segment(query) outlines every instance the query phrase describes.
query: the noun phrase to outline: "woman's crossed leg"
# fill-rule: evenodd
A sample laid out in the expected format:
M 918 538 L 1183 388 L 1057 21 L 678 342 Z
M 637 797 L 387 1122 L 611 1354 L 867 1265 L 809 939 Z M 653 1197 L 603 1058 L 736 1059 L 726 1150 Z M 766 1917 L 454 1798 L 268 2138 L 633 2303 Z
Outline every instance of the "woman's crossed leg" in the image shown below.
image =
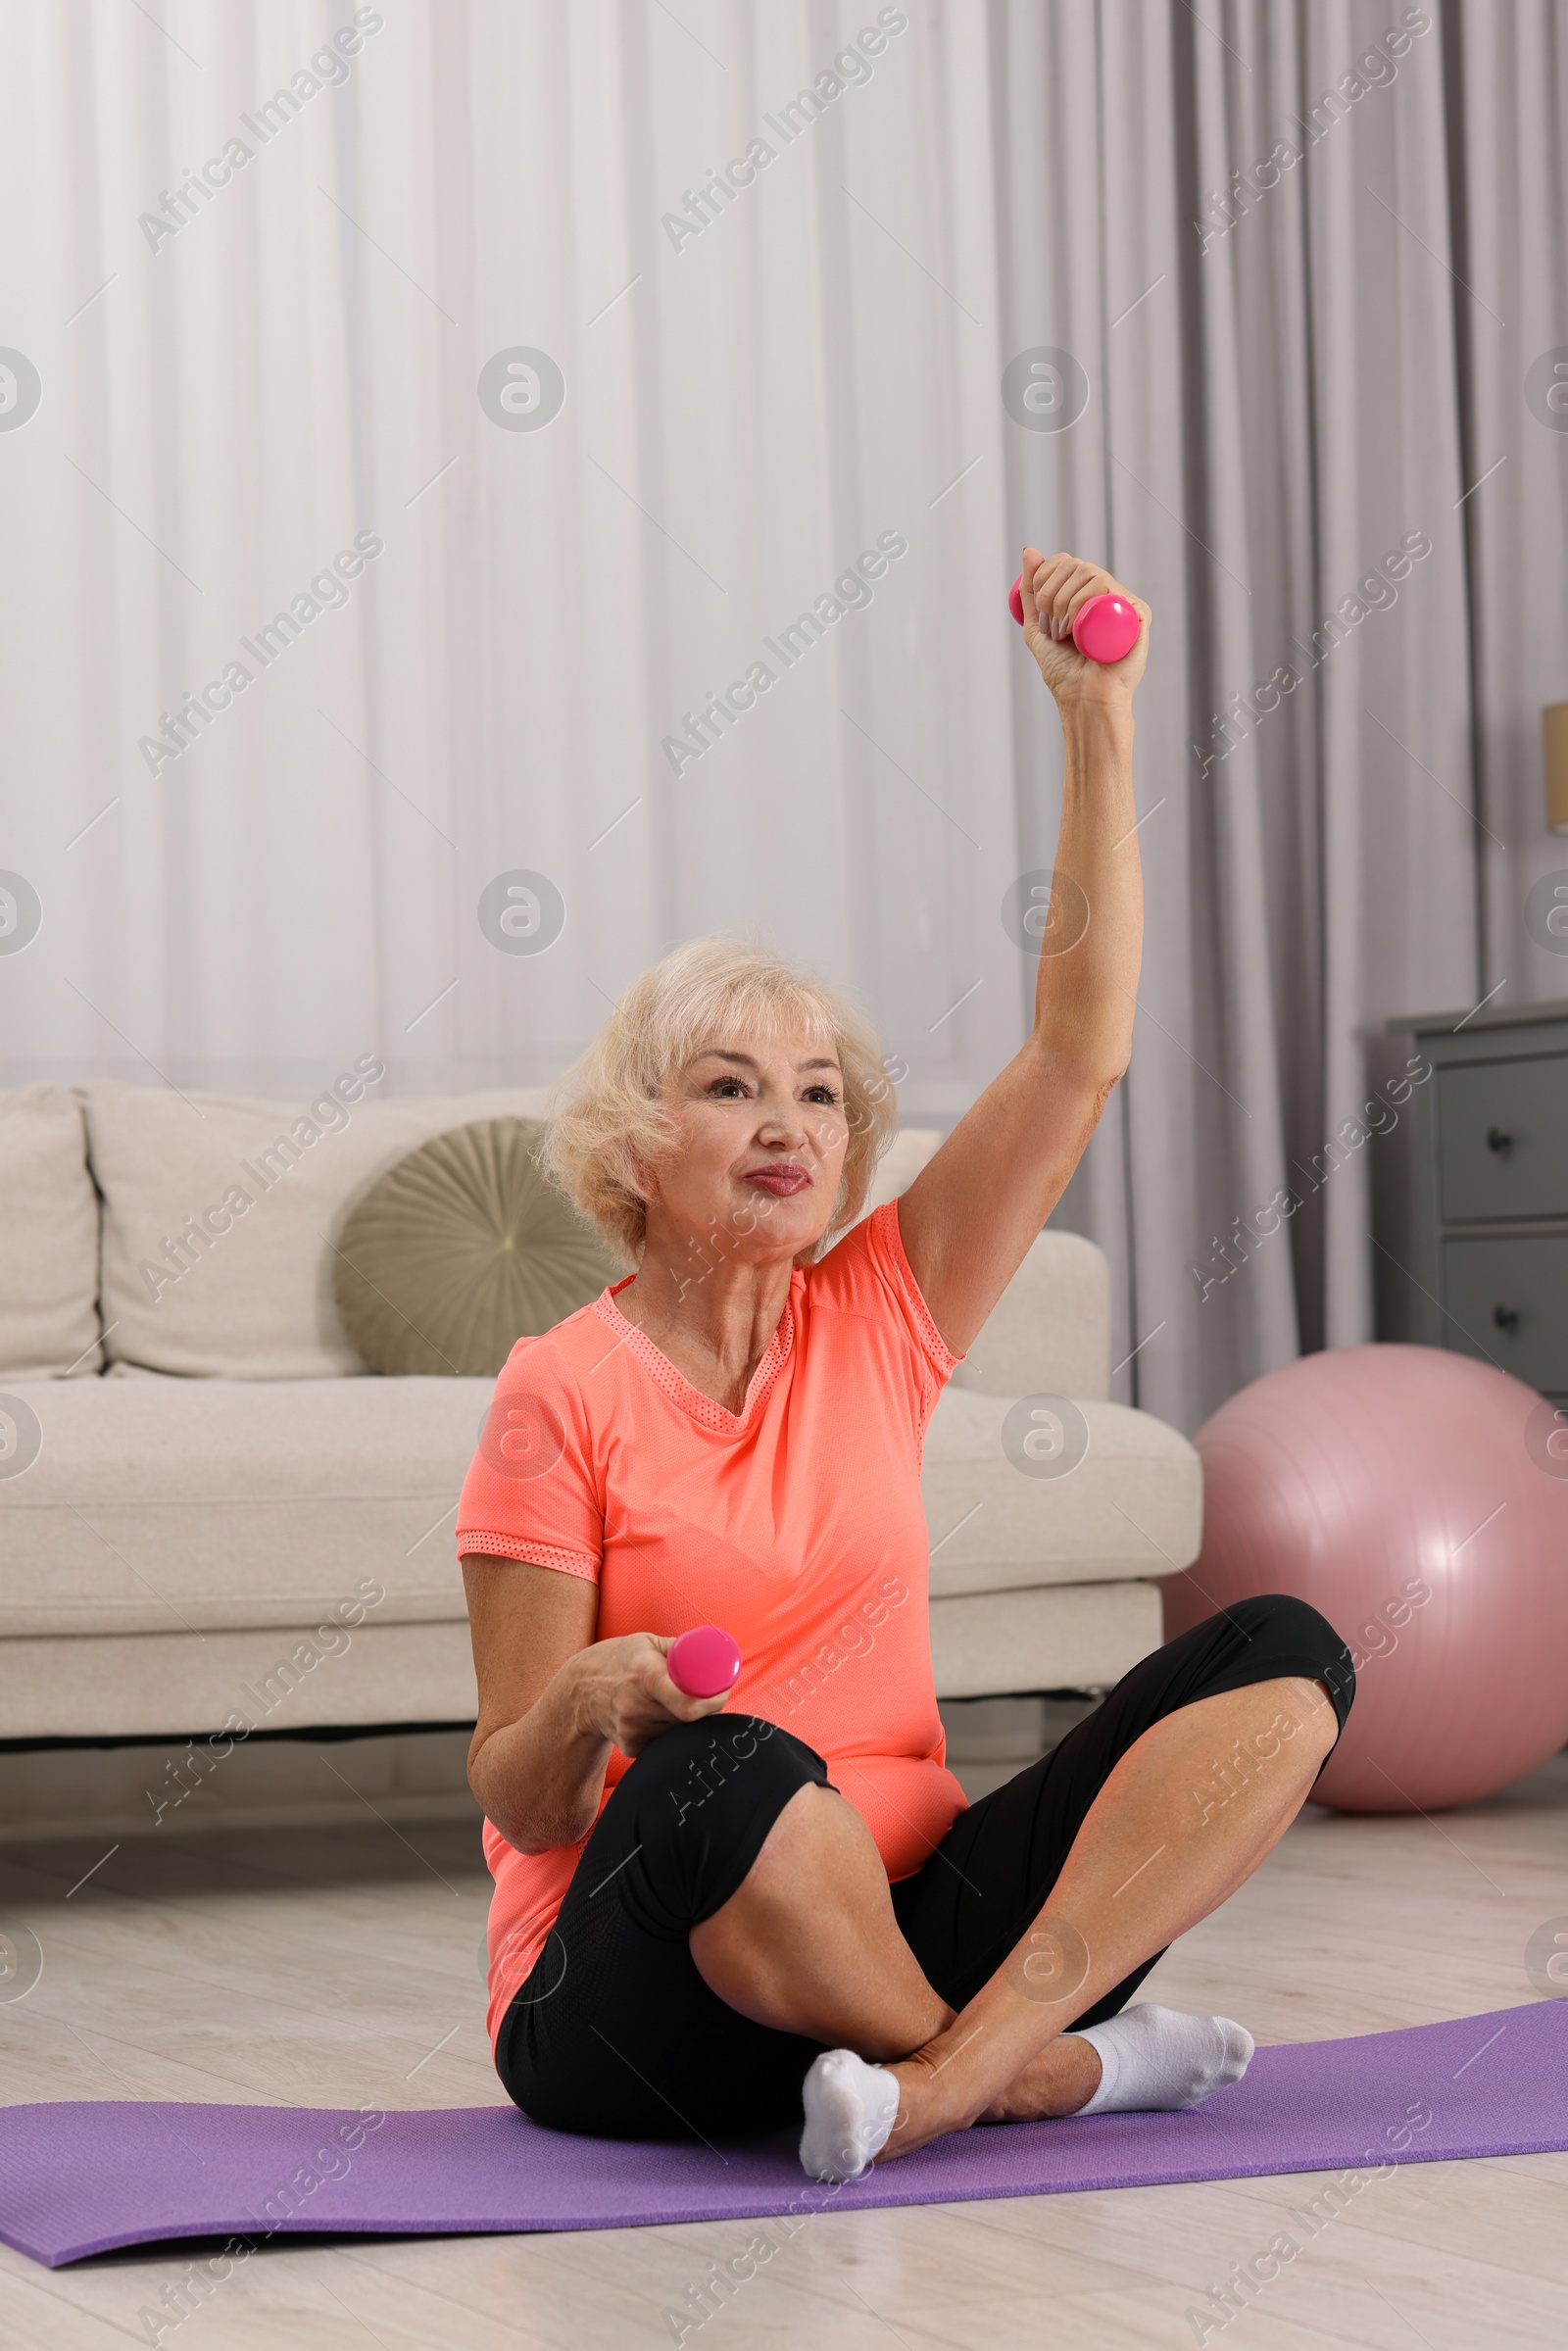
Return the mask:
M 770 1726 L 719 1719 L 664 1735 L 624 1777 L 588 1844 L 548 1948 L 506 2018 L 496 2053 L 509 2090 L 539 2121 L 628 2135 L 767 2128 L 794 2111 L 807 2079 L 807 2169 L 843 2177 L 976 2121 L 1069 2116 L 1086 2106 L 1188 2104 L 1240 2072 L 1252 2044 L 1240 2028 L 1149 2006 L 1117 2014 L 1168 1941 L 1216 1908 L 1259 1864 L 1299 1809 L 1348 1711 L 1354 1682 L 1344 1643 L 1304 1602 L 1274 1596 L 1243 1602 L 1147 1657 L 1054 1752 L 961 1815 L 917 1876 L 890 1888 L 872 1837 L 809 1749 Z
M 691 1932 L 695 1964 L 721 1998 L 757 2021 L 884 2064 L 898 2084 L 898 2115 L 879 2157 L 885 2161 L 978 2120 L 1066 2116 L 1088 2104 L 1102 2082 L 1100 2053 L 1069 2027 L 1228 1897 L 1257 1867 L 1296 1816 L 1339 1731 L 1325 1685 L 1286 1676 L 1192 1702 L 1144 1732 L 1102 1787 L 1040 1913 L 979 1991 L 956 2012 L 932 1987 L 898 1924 L 875 1844 L 857 1812 L 829 1788 L 804 1787 L 780 1815 L 745 1884 L 715 1915 Z M 1232 1800 L 1205 1808 L 1195 1796 L 1236 1749 L 1257 1754 L 1259 1741 L 1277 1746 L 1269 1767 L 1242 1777 Z

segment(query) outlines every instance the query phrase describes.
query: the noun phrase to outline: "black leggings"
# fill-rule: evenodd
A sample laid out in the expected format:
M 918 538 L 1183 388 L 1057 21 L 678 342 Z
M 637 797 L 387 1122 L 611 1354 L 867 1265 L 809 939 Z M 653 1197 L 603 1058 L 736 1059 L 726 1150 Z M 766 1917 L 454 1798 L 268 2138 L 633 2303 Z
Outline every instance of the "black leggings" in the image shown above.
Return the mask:
M 779 1813 L 804 1784 L 829 1785 L 824 1761 L 791 1734 L 756 1718 L 722 1716 L 666 1731 L 627 1769 L 593 1830 L 540 1960 L 508 2008 L 497 2041 L 497 2071 L 512 2099 L 537 2122 L 564 2131 L 623 2138 L 708 2137 L 762 2131 L 800 2118 L 802 2079 L 822 2044 L 756 2024 L 725 2004 L 701 1977 L 689 1950 L 690 1929 L 715 1913 L 743 1882 Z M 1086 1814 L 1118 1760 L 1152 1724 L 1195 1700 L 1279 1677 L 1314 1678 L 1327 1686 L 1342 1731 L 1355 1693 L 1348 1647 L 1317 1610 L 1294 1596 L 1268 1595 L 1241 1601 L 1145 1657 L 1052 1752 L 962 1813 L 917 1873 L 892 1886 L 896 1919 L 933 1988 L 956 2010 L 977 1992 L 1041 1913 Z M 1161 1954 L 1153 1954 L 1076 2021 L 1087 2025 L 1116 2014 Z

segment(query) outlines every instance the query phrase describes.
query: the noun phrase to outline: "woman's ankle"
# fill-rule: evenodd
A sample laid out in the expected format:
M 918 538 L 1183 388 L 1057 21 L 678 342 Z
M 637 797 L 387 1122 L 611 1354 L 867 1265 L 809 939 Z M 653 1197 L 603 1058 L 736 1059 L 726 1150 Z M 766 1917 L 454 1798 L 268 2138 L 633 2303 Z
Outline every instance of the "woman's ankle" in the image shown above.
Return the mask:
M 1093 2097 L 1102 2078 L 1102 2063 L 1096 2047 L 1069 2030 L 1058 2035 L 1025 2065 L 1011 2082 L 991 2103 L 979 2119 L 985 2123 L 1062 2118 L 1077 2113 Z
M 953 2125 L 937 2119 L 934 2071 L 923 2050 L 888 2064 L 885 2070 L 893 2076 L 899 2086 L 899 2109 L 887 2141 L 875 2161 L 883 2163 L 914 2149 Z
M 951 2130 L 965 2128 L 978 2119 L 983 2101 L 974 2096 L 965 2082 L 965 2068 L 953 2062 L 967 2044 L 963 2036 L 949 2029 L 915 2051 L 886 2067 L 900 2084 L 900 2111 L 880 2161 L 905 2153 Z

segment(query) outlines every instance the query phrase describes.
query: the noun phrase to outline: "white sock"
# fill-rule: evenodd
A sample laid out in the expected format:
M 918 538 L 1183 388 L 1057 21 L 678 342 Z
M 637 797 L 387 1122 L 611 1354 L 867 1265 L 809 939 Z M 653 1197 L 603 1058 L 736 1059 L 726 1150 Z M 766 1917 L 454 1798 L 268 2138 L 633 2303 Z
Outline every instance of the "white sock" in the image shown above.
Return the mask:
M 1110 2111 L 1166 2111 L 1193 2107 L 1243 2076 L 1253 2052 L 1255 2042 L 1243 2027 L 1226 2017 L 1190 2015 L 1152 2002 L 1129 2008 L 1104 2023 L 1078 2030 L 1078 2036 L 1095 2046 L 1102 2067 L 1102 2082 L 1079 2115 Z
M 897 2117 L 900 2102 L 898 2079 L 884 2068 L 866 2062 L 845 2048 L 825 2052 L 814 2061 L 806 2078 L 803 2090 L 805 2122 L 800 2150 L 803 2167 L 811 2179 L 841 2183 L 858 2177 L 886 2143 Z

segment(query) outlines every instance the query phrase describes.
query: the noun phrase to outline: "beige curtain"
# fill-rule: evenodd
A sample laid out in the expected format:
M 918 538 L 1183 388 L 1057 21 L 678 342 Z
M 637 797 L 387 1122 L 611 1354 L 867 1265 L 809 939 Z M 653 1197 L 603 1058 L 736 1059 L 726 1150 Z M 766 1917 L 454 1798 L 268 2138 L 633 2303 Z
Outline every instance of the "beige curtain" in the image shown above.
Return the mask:
M 1568 437 L 1526 393 L 1531 367 L 1568 335 L 1562 125 L 1568 119 L 1568 12 L 1546 0 L 1404 8 L 1328 0 L 1043 8 L 1022 1 L 991 15 L 1004 346 L 1065 345 L 1089 371 L 1095 394 L 1070 431 L 1012 430 L 1009 506 L 1056 540 L 1101 545 L 1156 609 L 1155 651 L 1141 696 L 1138 759 L 1150 928 L 1133 1071 L 1058 1215 L 1099 1238 L 1120 1270 L 1123 1392 L 1190 1428 L 1236 1387 L 1299 1351 L 1372 1337 L 1371 1174 L 1397 1106 L 1372 1044 L 1390 1014 L 1562 995 L 1565 969 L 1527 935 L 1523 901 L 1535 875 L 1568 858 L 1543 830 L 1539 708 L 1568 693 Z M 1054 809 L 1029 788 L 1052 765 L 1051 726 L 1018 680 L 1020 861 L 1046 863 Z

